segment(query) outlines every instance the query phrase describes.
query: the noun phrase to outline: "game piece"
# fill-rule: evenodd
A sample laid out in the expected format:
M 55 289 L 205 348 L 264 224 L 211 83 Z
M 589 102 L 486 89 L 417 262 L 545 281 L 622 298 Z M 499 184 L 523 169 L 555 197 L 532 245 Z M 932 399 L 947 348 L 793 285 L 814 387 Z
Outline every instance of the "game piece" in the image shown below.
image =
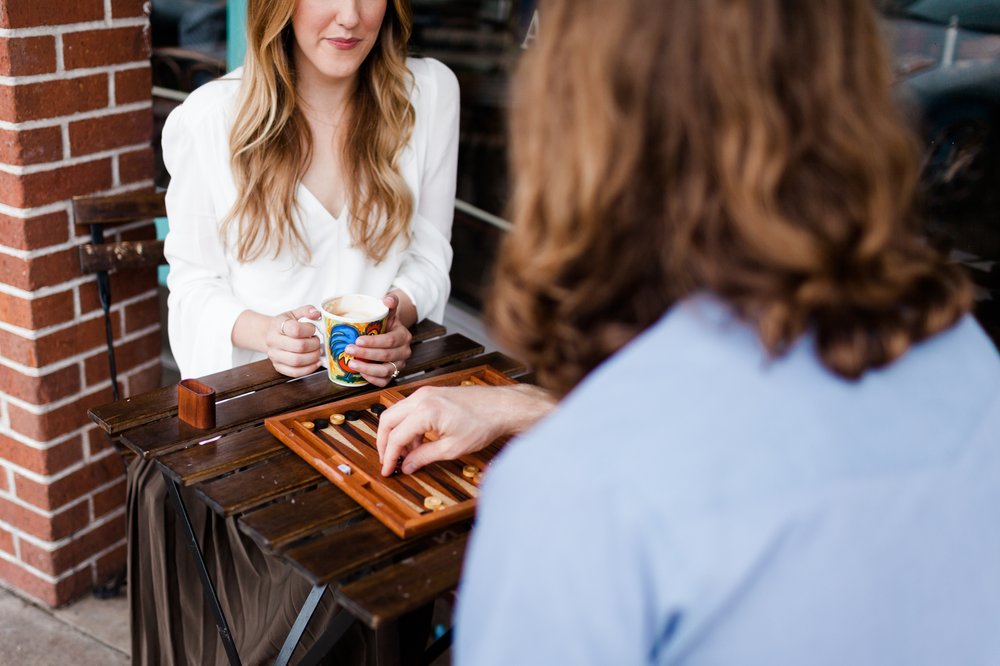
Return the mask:
M 335 425 L 339 425 L 345 422 L 345 415 L 338 413 L 334 413 L 336 414 L 331 414 L 330 418 L 330 422 Z
M 465 478 L 473 479 L 479 470 L 476 466 L 470 465 L 465 465 L 463 469 L 462 473 Z
M 430 510 L 437 510 L 443 506 L 443 502 L 440 498 L 432 496 L 424 498 L 424 507 Z
M 316 430 L 322 430 L 328 427 L 329 423 L 326 419 L 320 418 L 316 418 L 313 423 Z
M 361 412 L 356 410 L 349 410 L 344 413 L 345 420 L 350 421 L 355 421 L 361 419 Z
M 352 474 L 352 470 L 350 466 L 346 464 L 339 464 L 337 467 L 338 471 L 339 471 L 346 476 L 350 476 Z
M 379 416 L 388 408 L 384 404 L 380 403 L 373 403 L 369 408 L 371 412 L 377 416 Z
M 312 421 L 304 421 L 300 424 L 307 429 L 310 430 L 314 429 L 315 425 Z

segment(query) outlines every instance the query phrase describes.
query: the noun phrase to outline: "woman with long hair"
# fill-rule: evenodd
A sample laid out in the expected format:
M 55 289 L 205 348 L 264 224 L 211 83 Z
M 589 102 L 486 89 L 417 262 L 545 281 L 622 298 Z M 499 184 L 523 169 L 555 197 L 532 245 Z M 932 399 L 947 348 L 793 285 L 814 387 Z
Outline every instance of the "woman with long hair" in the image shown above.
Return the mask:
M 249 0 L 247 8 L 247 53 L 244 67 L 198 89 L 168 117 L 163 134 L 163 156 L 172 179 L 166 197 L 170 228 L 164 251 L 170 264 L 169 329 L 171 346 L 183 376 L 199 376 L 267 357 L 280 373 L 295 377 L 314 372 L 323 358 L 313 325 L 298 320 L 320 317 L 315 307 L 326 297 L 358 292 L 384 298 L 390 309 L 390 324 L 382 335 L 360 337 L 348 351 L 352 368 L 373 384 L 384 385 L 403 367 L 411 352 L 408 326 L 425 317 L 441 319 L 449 291 L 450 239 L 456 177 L 459 93 L 455 76 L 436 60 L 406 58 L 412 19 L 409 0 Z M 138 459 L 129 469 L 129 586 L 134 664 L 224 663 L 228 662 L 161 475 L 152 464 Z M 214 515 L 200 502 L 186 504 L 243 663 L 266 663 L 274 659 L 310 589 L 308 581 L 263 553 L 229 521 Z M 315 643 L 335 609 L 325 598 L 304 635 L 298 655 Z M 341 657 L 351 663 L 365 659 L 351 639 Z
M 411 20 L 409 2 L 378 0 L 290 0 L 261 2 L 248 4 L 248 46 L 245 67 L 199 89 L 168 118 L 163 137 L 164 161 L 172 176 L 166 202 L 171 225 L 164 252 L 170 264 L 169 329 L 172 348 L 183 376 L 199 376 L 268 356 L 282 373 L 296 377 L 316 370 L 322 358 L 313 326 L 296 321 L 301 317 L 318 318 L 319 299 L 347 293 L 389 294 L 394 324 L 387 334 L 359 339 L 352 364 L 367 380 L 384 385 L 409 357 L 408 326 L 427 316 L 441 320 L 449 291 L 450 237 L 456 171 L 458 94 L 454 76 L 438 61 L 405 58 Z
M 511 124 L 514 226 L 499 259 L 490 317 L 499 340 L 534 368 L 540 385 L 563 398 L 554 412 L 508 448 L 487 473 L 458 602 L 457 664 L 879 664 L 1000 663 L 1000 643 L 992 626 L 1000 610 L 1000 366 L 996 349 L 969 314 L 970 286 L 961 272 L 916 237 L 913 204 L 918 148 L 892 97 L 890 69 L 870 0 L 541 0 L 541 36 L 521 63 Z

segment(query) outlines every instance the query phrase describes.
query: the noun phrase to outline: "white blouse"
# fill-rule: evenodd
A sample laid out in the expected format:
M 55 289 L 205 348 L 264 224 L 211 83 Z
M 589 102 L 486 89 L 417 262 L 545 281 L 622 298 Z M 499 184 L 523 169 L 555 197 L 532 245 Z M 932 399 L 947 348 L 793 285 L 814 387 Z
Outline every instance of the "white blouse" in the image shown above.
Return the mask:
M 312 255 L 307 264 L 290 250 L 243 264 L 236 260 L 233 243 L 221 241 L 219 226 L 236 201 L 236 190 L 230 166 L 229 132 L 235 116 L 241 69 L 200 87 L 169 115 L 162 133 L 163 160 L 172 178 L 165 197 L 170 229 L 165 239 L 165 256 L 170 265 L 168 330 L 171 347 L 183 378 L 201 376 L 265 358 L 263 354 L 231 345 L 231 331 L 239 314 L 248 309 L 272 316 L 306 304 L 319 306 L 324 298 L 347 293 L 365 293 L 380 297 L 394 287 L 403 290 L 415 303 L 418 319 L 442 320 L 450 289 L 449 271 L 452 257 L 450 241 L 456 182 L 460 90 L 454 74 L 436 59 L 408 59 L 414 83 L 410 96 L 416 114 L 413 134 L 400 159 L 400 170 L 414 196 L 414 211 L 408 238 L 399 238 L 385 259 L 377 264 L 351 242 L 346 209 L 334 218 L 302 183 L 297 187 L 298 221 Z

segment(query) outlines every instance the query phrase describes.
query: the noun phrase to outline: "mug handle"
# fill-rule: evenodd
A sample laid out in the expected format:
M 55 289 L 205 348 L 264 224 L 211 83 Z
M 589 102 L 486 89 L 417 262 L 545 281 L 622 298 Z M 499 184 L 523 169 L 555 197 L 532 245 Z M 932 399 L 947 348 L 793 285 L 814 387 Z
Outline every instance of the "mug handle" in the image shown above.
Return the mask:
M 319 337 L 321 341 L 321 348 L 327 369 L 329 366 L 329 347 L 325 327 L 325 323 L 323 317 L 317 320 L 315 320 L 304 317 L 297 320 L 299 322 L 313 325 L 315 329 L 315 335 Z M 321 312 L 320 308 L 313 306 Z

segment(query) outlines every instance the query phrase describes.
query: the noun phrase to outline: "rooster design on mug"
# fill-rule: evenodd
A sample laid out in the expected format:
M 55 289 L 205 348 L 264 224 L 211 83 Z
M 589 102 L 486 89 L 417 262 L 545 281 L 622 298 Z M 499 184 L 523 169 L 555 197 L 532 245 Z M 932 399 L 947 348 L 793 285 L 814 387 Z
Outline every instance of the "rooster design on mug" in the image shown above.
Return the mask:
M 344 381 L 353 382 L 360 380 L 360 374 L 353 371 L 347 363 L 354 357 L 346 353 L 346 347 L 354 343 L 360 335 L 379 335 L 382 331 L 382 321 L 368 323 L 363 330 L 348 324 L 339 324 L 331 328 L 329 332 L 329 349 L 331 356 L 345 374 Z

